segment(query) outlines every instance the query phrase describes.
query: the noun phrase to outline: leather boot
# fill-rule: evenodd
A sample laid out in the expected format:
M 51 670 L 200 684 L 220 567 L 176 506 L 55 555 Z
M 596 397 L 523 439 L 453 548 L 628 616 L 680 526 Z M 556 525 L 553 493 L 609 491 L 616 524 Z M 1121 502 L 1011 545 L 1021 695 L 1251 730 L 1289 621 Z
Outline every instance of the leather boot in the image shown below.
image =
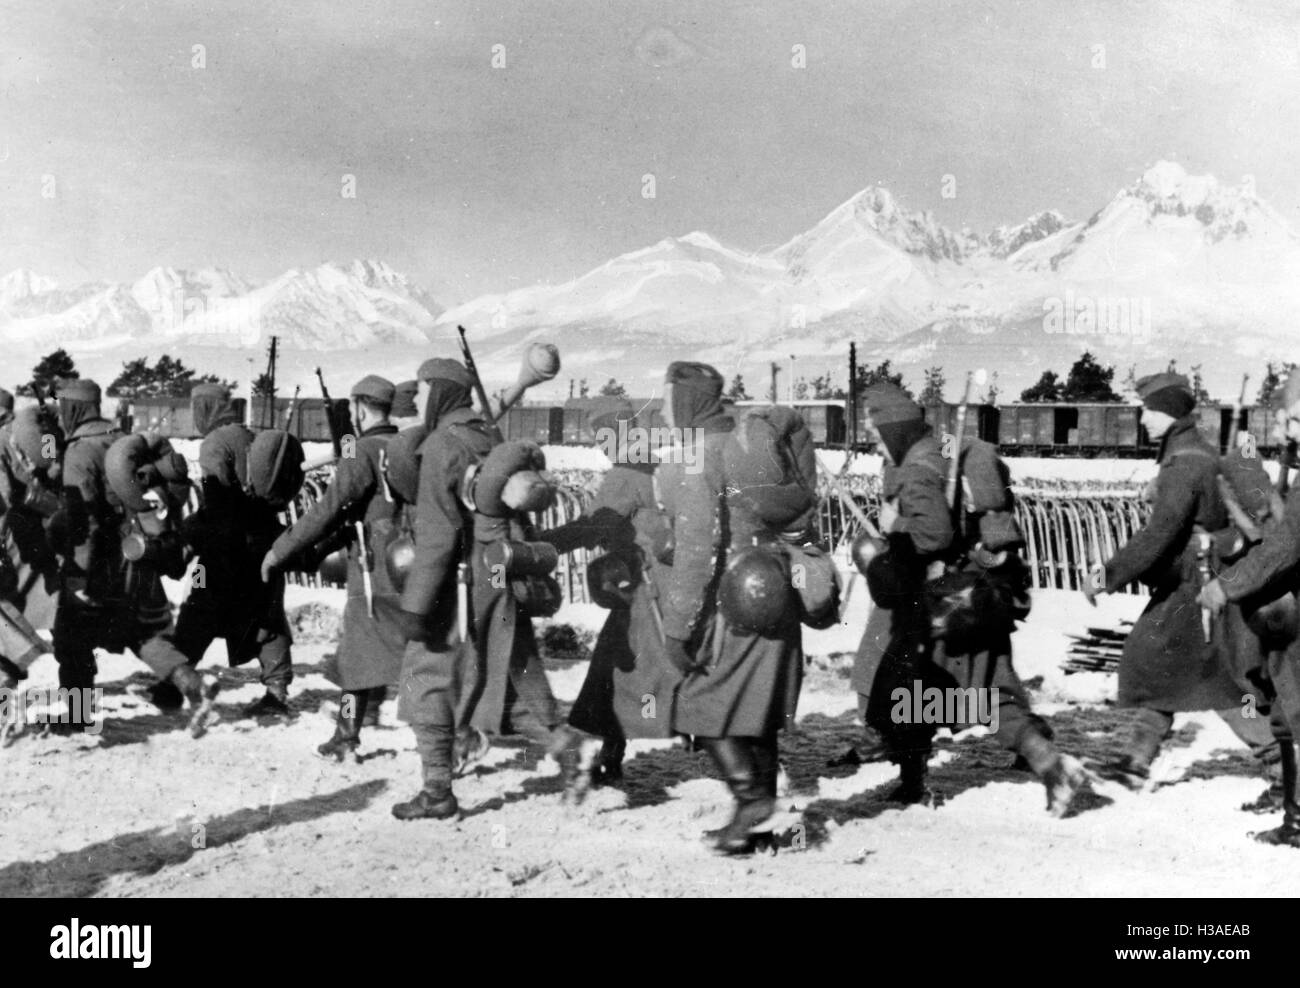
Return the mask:
M 1052 742 L 1032 725 L 1023 730 L 1016 744 L 1017 754 L 1024 759 L 1028 766 L 1042 781 L 1046 789 L 1048 812 L 1055 817 L 1063 817 L 1068 810 L 1071 803 L 1086 781 L 1086 774 L 1081 764 L 1075 758 L 1061 754 Z
M 908 751 L 895 756 L 900 772 L 898 785 L 888 795 L 887 800 L 911 805 L 915 804 L 928 805 L 933 802 L 934 797 L 926 782 L 928 755 L 924 752 Z
M 387 698 L 388 692 L 388 686 L 379 686 L 363 692 L 367 697 L 364 716 L 361 722 L 361 727 L 379 727 L 380 708 Z
M 215 676 L 201 674 L 193 667 L 187 664 L 183 664 L 170 673 L 169 680 L 185 698 L 189 705 L 191 713 L 187 727 L 192 737 L 196 739 L 202 737 L 216 720 L 215 700 L 220 690 L 220 684 Z
M 753 747 L 753 738 L 726 738 L 698 739 L 715 763 L 727 784 L 736 802 L 733 818 L 717 835 L 712 847 L 719 853 L 726 855 L 740 855 L 752 853 L 763 840 L 762 825 L 775 813 L 775 799 L 769 793 L 764 779 L 760 778 L 760 771 Z
M 1280 827 L 1254 835 L 1255 840 L 1266 844 L 1290 846 L 1300 848 L 1300 799 L 1297 792 L 1297 754 L 1295 741 L 1287 741 L 1280 744 L 1283 796 L 1283 821 Z
M 421 758 L 424 788 L 411 800 L 393 805 L 391 812 L 398 820 L 429 819 L 451 819 L 459 816 L 459 807 L 451 788 L 454 729 L 449 725 L 412 724 L 417 750 Z
M 622 764 L 626 749 L 626 740 L 610 737 L 604 739 L 597 759 L 591 770 L 591 784 L 593 788 L 608 786 L 616 786 L 622 782 L 623 778 Z
M 360 743 L 361 726 L 364 721 L 369 698 L 369 691 L 362 690 L 358 692 L 344 691 L 341 696 L 334 734 L 330 739 L 317 747 L 316 752 L 324 758 L 338 762 L 355 759 Z

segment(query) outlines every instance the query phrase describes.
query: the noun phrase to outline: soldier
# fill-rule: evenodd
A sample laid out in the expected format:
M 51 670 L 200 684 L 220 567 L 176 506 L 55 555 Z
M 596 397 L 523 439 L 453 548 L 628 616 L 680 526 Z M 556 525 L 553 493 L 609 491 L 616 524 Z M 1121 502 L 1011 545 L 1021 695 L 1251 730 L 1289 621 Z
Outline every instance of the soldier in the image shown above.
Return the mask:
M 599 412 L 589 420 L 597 439 L 611 437 L 605 445 L 613 460 L 592 501 L 580 518 L 538 536 L 562 553 L 600 546 L 607 555 L 588 562 L 589 583 L 611 610 L 596 640 L 586 678 L 568 718 L 571 726 L 603 738 L 601 752 L 590 772 L 593 786 L 616 784 L 622 779 L 622 764 L 627 738 L 670 738 L 673 694 L 681 674 L 665 661 L 660 633 L 655 575 L 669 556 L 669 524 L 658 507 L 654 489 L 654 463 L 633 458 L 627 439 L 635 434 L 638 420 L 630 403 L 613 400 L 608 411 Z M 609 586 L 596 572 L 616 573 L 626 586 Z
M 137 507 L 124 504 L 124 486 L 136 482 L 136 470 L 123 477 L 110 453 L 122 436 L 100 415 L 100 388 L 92 380 L 78 379 L 61 384 L 58 394 L 60 422 L 68 440 L 62 471 L 62 518 L 50 523 L 63 534 L 55 537 L 63 556 L 61 592 L 53 628 L 54 653 L 59 667 L 59 686 L 69 689 L 87 690 L 94 687 L 96 646 L 116 651 L 130 648 L 192 705 L 191 732 L 199 736 L 218 690 L 214 679 L 202 677 L 174 654 L 159 632 L 171 626 L 171 614 L 156 571 L 147 564 L 127 565 L 123 537 Z M 165 488 L 168 480 L 182 483 L 184 460 L 168 448 L 156 450 L 155 460 L 167 455 L 170 474 L 153 469 L 151 486 Z M 84 723 L 64 725 L 74 732 L 89 726 Z M 142 460 L 126 466 L 143 466 Z
M 672 720 L 675 732 L 695 736 L 728 786 L 735 802 L 732 819 L 720 830 L 706 834 L 717 852 L 729 855 L 747 854 L 772 837 L 764 825 L 775 814 L 778 771 L 777 732 L 793 726 L 802 672 L 800 621 L 791 603 L 788 575 L 775 607 L 762 615 L 763 630 L 748 630 L 722 615 L 718 603 L 720 582 L 741 551 L 757 545 L 772 546 L 779 538 L 779 529 L 766 523 L 730 488 L 726 466 L 727 446 L 735 423 L 721 405 L 722 377 L 713 367 L 702 363 L 676 362 L 670 365 L 665 378 L 664 415 L 669 427 L 679 431 L 680 443 L 657 469 L 663 506 L 672 523 L 674 548 L 671 569 L 664 575 L 662 605 L 666 657 L 683 675 Z M 765 550 L 757 565 L 772 564 Z
M 1300 565 L 1300 486 L 1291 487 L 1282 516 L 1265 529 L 1261 543 L 1203 587 L 1199 600 L 1217 616 L 1236 605 L 1260 618 L 1268 657 L 1263 684 L 1270 706 L 1269 724 L 1279 745 L 1282 776 L 1280 798 L 1283 820 L 1280 827 L 1255 835 L 1260 842 L 1300 847 L 1300 800 L 1297 793 L 1297 734 L 1300 730 L 1300 642 L 1295 625 L 1297 579 Z M 1278 396 L 1277 431 L 1284 446 L 1292 448 L 1300 438 L 1300 372 L 1292 372 Z M 1283 627 L 1269 629 L 1267 613 L 1272 608 Z M 1285 455 L 1279 466 L 1284 478 L 1290 466 Z
M 275 541 L 261 563 L 262 579 L 269 582 L 275 569 L 341 533 L 348 546 L 347 602 L 343 613 L 341 638 L 337 653 L 338 682 L 343 690 L 334 735 L 316 749 L 321 756 L 339 761 L 356 754 L 368 707 L 382 703 L 388 686 L 399 679 L 405 643 L 399 624 L 400 594 L 393 586 L 385 560 L 401 504 L 392 494 L 385 476 L 387 446 L 397 430 L 388 419 L 396 391 L 390 381 L 369 374 L 352 387 L 353 418 L 361 432 L 352 448 L 343 452 L 325 496 Z
M 14 416 L 14 398 L 13 394 L 4 388 L 0 388 L 0 427 L 3 427 L 13 420 Z
M 416 399 L 419 389 L 419 382 L 415 380 L 401 382 L 396 386 L 394 400 L 390 417 L 391 422 L 397 429 L 402 430 L 419 423 L 420 417 L 416 403 Z
M 1159 441 L 1159 472 L 1155 482 L 1153 510 L 1146 524 L 1108 560 L 1096 567 L 1083 591 L 1090 600 L 1140 580 L 1151 587 L 1151 599 L 1125 641 L 1119 672 L 1118 706 L 1139 711 L 1121 756 L 1098 767 L 1099 774 L 1137 791 L 1146 783 L 1151 765 L 1171 729 L 1174 712 L 1216 710 L 1239 736 L 1259 752 L 1272 741 L 1265 719 L 1242 716 L 1242 697 L 1267 703 L 1250 674 L 1262 664 L 1257 645 L 1246 636 L 1239 608 L 1227 619 L 1213 622 L 1208 641 L 1202 608 L 1197 602 L 1205 571 L 1216 565 L 1211 548 L 1216 534 L 1229 531 L 1229 515 L 1219 488 L 1219 456 L 1198 431 L 1194 395 L 1186 377 L 1164 372 L 1142 378 L 1136 386 L 1143 403 L 1142 423 L 1150 437 Z
M 852 679 L 868 724 L 879 731 L 893 761 L 900 766 L 900 784 L 889 798 L 906 803 L 927 802 L 932 798 L 924 780 L 937 722 L 916 723 L 908 712 L 918 709 L 914 690 L 986 691 L 990 701 L 985 711 L 998 743 L 1019 756 L 1045 785 L 1049 813 L 1063 816 L 1086 777 L 1078 762 L 1056 750 L 1046 723 L 1031 711 L 1027 694 L 1012 664 L 1010 637 L 1013 622 L 1003 613 L 979 615 L 982 625 L 967 636 L 943 637 L 943 622 L 952 601 L 966 592 L 965 577 L 979 576 L 976 551 L 1015 552 L 1016 538 L 979 518 L 964 526 L 969 536 L 960 536 L 945 491 L 949 464 L 940 445 L 924 423 L 921 409 L 899 388 L 883 382 L 868 389 L 863 397 L 887 458 L 879 529 L 889 542 L 888 552 L 874 560 L 867 576 L 878 606 L 887 605 L 890 615 L 889 638 L 882 651 L 869 623 L 858 653 Z M 1006 521 L 1007 511 L 985 511 L 989 522 Z M 962 457 L 969 462 L 976 441 L 963 443 Z M 974 542 L 997 533 L 999 541 L 987 546 Z M 961 587 L 951 598 L 939 591 L 946 585 Z M 972 719 L 968 704 L 965 720 L 948 726 L 964 726 Z
M 519 732 L 541 743 L 559 760 L 568 785 L 577 775 L 576 738 L 562 722 L 539 659 L 529 619 L 521 612 L 509 586 L 493 579 L 483 556 L 484 544 L 514 530 L 514 518 L 489 516 L 484 510 L 471 510 L 461 493 L 470 467 L 485 462 L 497 441 L 492 429 L 471 406 L 472 375 L 457 361 L 435 358 L 421 364 L 419 397 L 428 434 L 419 450 L 420 470 L 415 512 L 415 559 L 403 590 L 401 618 L 406 645 L 397 712 L 413 729 L 422 762 L 424 786 L 412 800 L 392 807 L 397 819 L 454 818 L 460 810 L 451 789 L 458 701 L 460 720 L 489 733 Z M 471 643 L 458 641 L 458 571 L 462 562 L 469 565 Z
M 0 687 L 12 687 L 26 676 L 29 665 L 51 649 L 35 632 L 52 626 L 58 587 L 58 561 L 43 526 L 59 507 L 60 448 L 63 440 L 57 425 L 41 408 L 28 408 L 0 427 Z
M 276 572 L 268 583 L 261 581 L 261 561 L 283 527 L 277 515 L 297 489 L 286 475 L 268 483 L 285 487 L 268 500 L 255 494 L 254 487 L 268 481 L 249 474 L 254 435 L 240 420 L 228 389 L 217 384 L 198 384 L 191 393 L 194 428 L 203 438 L 198 452 L 204 507 L 186 523 L 187 540 L 197 553 L 203 579 L 193 581 L 192 590 L 182 606 L 171 641 L 196 666 L 216 638 L 224 638 L 232 667 L 257 658 L 265 694 L 245 709 L 246 717 L 289 717 L 288 688 L 292 680 L 291 635 L 284 609 L 284 577 Z M 175 697 L 164 688 L 155 691 L 155 702 L 165 708 L 175 704 Z M 299 463 L 281 464 L 281 469 L 298 470 Z M 265 472 L 274 464 L 262 464 Z

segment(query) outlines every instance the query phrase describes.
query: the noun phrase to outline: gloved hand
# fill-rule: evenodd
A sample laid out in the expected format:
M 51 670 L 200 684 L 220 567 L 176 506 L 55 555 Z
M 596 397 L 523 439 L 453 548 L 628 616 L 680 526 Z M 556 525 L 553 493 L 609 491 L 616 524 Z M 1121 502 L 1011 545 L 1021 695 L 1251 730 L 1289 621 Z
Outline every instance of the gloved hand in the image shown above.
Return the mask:
M 1198 596 L 1199 603 L 1216 615 L 1220 613 L 1228 602 L 1221 583 L 1218 579 L 1213 579 L 1203 587 Z
M 689 675 L 696 670 L 696 664 L 689 652 L 688 645 L 686 641 L 668 636 L 665 640 L 665 656 L 671 665 L 684 675 Z
M 280 565 L 281 561 L 273 549 L 266 551 L 261 564 L 261 578 L 264 583 L 270 583 L 272 572 Z
M 396 624 L 401 635 L 407 642 L 422 642 L 427 639 L 428 633 L 425 616 L 404 610 L 398 610 L 396 620 Z

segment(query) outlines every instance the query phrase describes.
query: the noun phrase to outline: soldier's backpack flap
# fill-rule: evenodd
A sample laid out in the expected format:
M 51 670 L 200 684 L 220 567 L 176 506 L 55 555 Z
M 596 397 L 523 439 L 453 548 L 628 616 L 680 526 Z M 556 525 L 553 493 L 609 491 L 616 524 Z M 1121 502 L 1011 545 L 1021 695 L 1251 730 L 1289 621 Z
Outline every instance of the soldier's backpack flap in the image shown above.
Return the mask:
M 386 447 L 385 473 L 389 486 L 402 501 L 409 505 L 415 504 L 417 499 L 421 458 L 420 450 L 428 434 L 427 427 L 421 424 L 403 430 L 390 440 Z
M 302 444 L 298 438 L 287 431 L 275 429 L 259 432 L 249 447 L 247 469 L 248 487 L 254 496 L 276 507 L 284 507 L 297 496 L 305 478 L 303 467 L 305 456 Z
M 963 441 L 960 471 L 962 490 L 961 499 L 964 511 L 977 517 L 979 541 L 989 550 L 996 552 L 1024 544 L 1024 538 L 1014 514 L 1014 506 L 1009 468 L 999 455 L 994 445 L 979 439 L 971 438 Z
M 735 428 L 724 447 L 723 462 L 730 488 L 736 492 L 731 496 L 764 524 L 779 530 L 790 528 L 800 522 L 816 505 L 816 469 L 811 432 L 797 412 L 786 406 L 745 407 L 740 413 Z

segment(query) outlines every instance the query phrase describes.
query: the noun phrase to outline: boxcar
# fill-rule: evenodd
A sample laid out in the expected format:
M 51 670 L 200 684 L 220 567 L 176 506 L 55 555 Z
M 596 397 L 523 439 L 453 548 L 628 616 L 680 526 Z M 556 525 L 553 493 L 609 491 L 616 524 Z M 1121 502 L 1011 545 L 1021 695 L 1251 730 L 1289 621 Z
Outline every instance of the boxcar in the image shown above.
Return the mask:
M 541 445 L 556 444 L 563 441 L 564 409 L 558 406 L 522 406 L 516 405 L 508 410 L 500 422 L 502 433 L 507 440 L 525 440 L 535 442 Z
M 249 424 L 254 430 L 272 428 L 285 428 L 291 403 L 293 407 L 292 419 L 287 426 L 290 432 L 304 442 L 328 442 L 332 439 L 328 414 L 324 400 L 319 398 L 300 398 L 295 404 L 291 398 L 276 398 L 273 410 L 265 397 L 256 397 L 254 401 Z M 334 412 L 345 434 L 351 432 L 349 401 L 341 398 L 333 400 Z

